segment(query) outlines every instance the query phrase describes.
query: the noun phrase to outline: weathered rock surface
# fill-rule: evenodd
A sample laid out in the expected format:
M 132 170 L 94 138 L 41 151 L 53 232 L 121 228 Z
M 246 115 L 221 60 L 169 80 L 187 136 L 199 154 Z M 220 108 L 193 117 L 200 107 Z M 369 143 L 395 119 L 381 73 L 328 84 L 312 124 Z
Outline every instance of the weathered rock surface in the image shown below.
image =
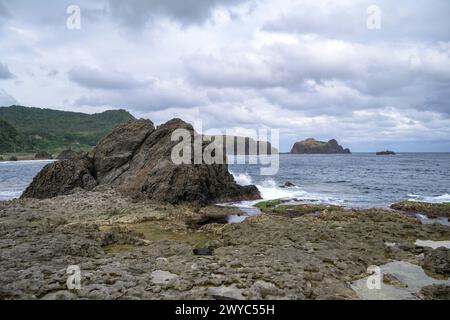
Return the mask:
M 427 270 L 429 270 L 437 274 L 441 274 L 445 275 L 450 276 L 450 250 L 443 247 L 441 247 L 434 250 L 428 250 L 425 254 L 423 263 L 423 267 Z
M 450 203 L 432 203 L 409 201 L 403 201 L 398 203 L 392 204 L 390 207 L 393 209 L 403 211 L 409 213 L 418 213 L 425 214 L 430 217 L 450 217 Z
M 441 225 L 423 225 L 417 220 L 399 213 L 380 210 L 327 210 L 299 217 L 271 214 L 251 217 L 241 224 L 208 224 L 197 230 L 191 230 L 187 222 L 199 213 L 190 206 L 158 204 L 148 201 L 134 202 L 114 189 L 104 186 L 98 186 L 91 192 L 80 189 L 72 194 L 44 200 L 23 199 L 0 203 L 0 299 L 290 299 L 357 299 L 350 283 L 366 276 L 368 266 L 384 264 L 391 261 L 406 261 L 420 266 L 425 248 L 414 246 L 416 239 L 447 240 L 449 235 L 448 227 Z M 81 272 L 81 289 L 69 291 L 66 284 L 68 265 L 79 265 Z M 448 289 L 441 287 L 432 292 L 427 287 L 423 291 L 424 297 L 444 297 Z M 200 256 L 193 254 L 193 249 L 215 247 L 212 255 Z
M 177 165 L 171 160 L 172 150 L 180 141 L 172 141 L 172 133 L 178 129 L 184 129 L 189 132 L 193 141 L 195 132 L 192 126 L 179 119 L 174 119 L 157 128 L 148 120 L 131 121 L 116 128 L 96 146 L 89 156 L 54 163 L 47 166 L 38 175 L 23 195 L 25 197 L 46 198 L 66 194 L 78 187 L 89 190 L 97 184 L 113 186 L 123 194 L 138 199 L 150 199 L 158 202 L 177 203 L 189 202 L 203 205 L 214 202 L 241 200 L 252 200 L 260 198 L 259 192 L 255 186 L 247 186 L 243 187 L 236 184 L 233 177 L 228 171 L 227 164 L 202 164 L 194 165 L 194 152 L 192 152 L 191 164 L 185 164 Z M 188 147 L 193 149 L 193 143 L 189 143 Z
M 27 198 L 35 198 L 42 199 L 49 198 L 61 195 L 67 195 L 77 188 L 81 188 L 87 190 L 92 190 L 97 184 L 93 176 L 93 167 L 91 159 L 87 157 L 79 159 L 58 161 L 47 165 L 41 170 L 30 185 L 24 192 L 22 197 Z
M 334 138 L 328 142 L 318 141 L 310 137 L 309 139 L 295 143 L 291 151 L 292 154 L 349 154 L 352 152 L 348 149 L 345 149 L 341 146 L 338 143 Z

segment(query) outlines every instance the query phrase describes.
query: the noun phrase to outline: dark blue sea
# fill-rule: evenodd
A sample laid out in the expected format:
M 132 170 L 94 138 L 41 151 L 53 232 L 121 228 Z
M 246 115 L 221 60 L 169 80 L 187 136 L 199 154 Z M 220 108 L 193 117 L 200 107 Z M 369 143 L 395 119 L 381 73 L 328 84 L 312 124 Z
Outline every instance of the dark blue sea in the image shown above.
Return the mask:
M 230 169 L 239 184 L 256 184 L 265 199 L 290 198 L 316 201 L 360 208 L 375 207 L 385 207 L 394 202 L 409 199 L 434 202 L 450 202 L 450 153 L 405 153 L 394 156 L 377 156 L 373 154 L 356 153 L 351 155 L 280 155 L 280 168 L 278 174 L 274 176 L 261 176 L 258 165 L 230 165 Z M 22 161 L 20 162 L 0 162 L 0 201 L 18 198 L 33 178 L 48 161 Z M 294 183 L 297 187 L 289 188 L 280 188 L 287 181 Z
M 367 153 L 358 153 L 349 155 L 292 155 L 288 154 L 280 155 L 280 168 L 278 174 L 270 177 L 260 175 L 259 167 L 255 165 L 230 165 L 230 169 L 240 184 L 256 184 L 266 199 L 287 198 L 293 198 L 316 201 L 360 208 L 377 207 L 386 207 L 395 202 L 407 199 L 431 202 L 450 202 L 450 153 L 405 153 L 394 156 L 379 156 Z M 294 183 L 297 187 L 291 188 L 279 188 L 287 181 Z

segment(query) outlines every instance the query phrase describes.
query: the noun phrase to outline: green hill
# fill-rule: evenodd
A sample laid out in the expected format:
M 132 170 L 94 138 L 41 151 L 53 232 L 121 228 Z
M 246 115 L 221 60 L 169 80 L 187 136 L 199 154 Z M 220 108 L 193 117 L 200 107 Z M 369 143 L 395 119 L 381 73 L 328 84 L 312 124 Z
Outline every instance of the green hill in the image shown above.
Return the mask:
M 97 142 L 119 124 L 134 119 L 132 115 L 124 110 L 113 110 L 91 115 L 82 113 L 61 111 L 48 109 L 32 108 L 20 106 L 12 106 L 10 107 L 0 107 L 0 135 L 1 139 L 0 146 L 0 153 L 15 152 L 32 152 L 44 150 L 50 152 L 57 152 L 67 148 L 80 149 L 88 149 L 96 145 Z

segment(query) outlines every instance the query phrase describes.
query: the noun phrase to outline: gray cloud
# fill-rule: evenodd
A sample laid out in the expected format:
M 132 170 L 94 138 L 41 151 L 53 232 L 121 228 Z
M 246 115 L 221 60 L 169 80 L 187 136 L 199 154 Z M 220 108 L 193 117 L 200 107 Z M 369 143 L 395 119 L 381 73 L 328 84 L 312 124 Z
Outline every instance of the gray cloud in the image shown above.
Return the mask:
M 1 81 L 0 99 L 6 104 L 16 103 L 14 97 L 23 104 L 33 106 L 58 106 L 62 109 L 95 112 L 113 107 L 126 108 L 137 116 L 148 117 L 159 123 L 176 116 L 190 120 L 202 119 L 208 127 L 245 129 L 265 127 L 281 128 L 286 151 L 294 140 L 311 136 L 323 139 L 336 138 L 353 147 L 364 146 L 374 140 L 385 141 L 396 141 L 448 141 L 450 136 L 450 30 L 447 16 L 450 4 L 447 0 L 431 0 L 427 3 L 402 0 L 395 1 L 381 0 L 377 1 L 283 0 L 272 1 L 256 0 L 188 0 L 76 1 L 82 10 L 82 30 L 66 29 L 66 7 L 74 1 L 0 0 L 0 58 L 9 65 L 3 67 L 3 76 L 14 74 L 16 81 Z M 378 4 L 382 11 L 382 30 L 370 31 L 366 28 L 366 9 L 369 4 Z
M 165 17 L 176 21 L 185 26 L 204 23 L 211 15 L 213 9 L 223 6 L 224 7 L 237 5 L 249 1 L 249 0 L 170 0 L 130 0 L 126 1 L 118 0 L 109 0 L 110 8 L 113 17 L 118 19 L 123 23 L 131 27 L 140 27 L 149 22 L 153 22 L 160 17 Z
M 450 12 L 450 2 L 446 0 L 429 0 L 426 6 L 419 2 L 414 2 L 406 0 L 399 0 L 395 1 L 385 0 L 374 1 L 370 0 L 362 0 L 357 2 L 347 3 L 330 2 L 324 5 L 323 1 L 302 3 L 288 13 L 266 23 L 264 29 L 268 31 L 307 34 L 315 34 L 328 37 L 362 42 L 383 41 L 403 41 L 407 40 L 440 41 L 450 41 L 450 28 L 448 28 L 448 12 Z M 377 5 L 381 11 L 381 29 L 376 31 L 366 28 L 367 14 L 366 9 L 372 5 Z
M 117 90 L 125 90 L 143 87 L 149 84 L 149 81 L 141 81 L 134 79 L 132 75 L 115 71 L 100 71 L 102 70 L 86 67 L 78 67 L 69 71 L 69 76 L 70 80 L 85 88 L 94 89 Z
M 6 18 L 10 18 L 11 16 L 11 14 L 6 6 L 1 2 L 0 3 L 0 20 Z
M 14 78 L 14 76 L 10 71 L 7 65 L 2 63 L 0 63 L 0 79 L 9 79 Z

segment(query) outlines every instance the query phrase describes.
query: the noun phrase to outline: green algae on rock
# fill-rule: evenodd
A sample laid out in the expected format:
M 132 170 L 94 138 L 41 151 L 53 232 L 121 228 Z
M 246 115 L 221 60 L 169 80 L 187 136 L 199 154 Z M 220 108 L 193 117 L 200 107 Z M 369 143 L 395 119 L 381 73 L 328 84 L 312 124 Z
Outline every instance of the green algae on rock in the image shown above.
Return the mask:
M 429 216 L 442 217 L 450 217 L 450 203 L 433 203 L 410 201 L 403 201 L 398 203 L 392 204 L 390 207 L 393 209 L 402 211 L 410 213 L 421 213 L 425 214 Z

